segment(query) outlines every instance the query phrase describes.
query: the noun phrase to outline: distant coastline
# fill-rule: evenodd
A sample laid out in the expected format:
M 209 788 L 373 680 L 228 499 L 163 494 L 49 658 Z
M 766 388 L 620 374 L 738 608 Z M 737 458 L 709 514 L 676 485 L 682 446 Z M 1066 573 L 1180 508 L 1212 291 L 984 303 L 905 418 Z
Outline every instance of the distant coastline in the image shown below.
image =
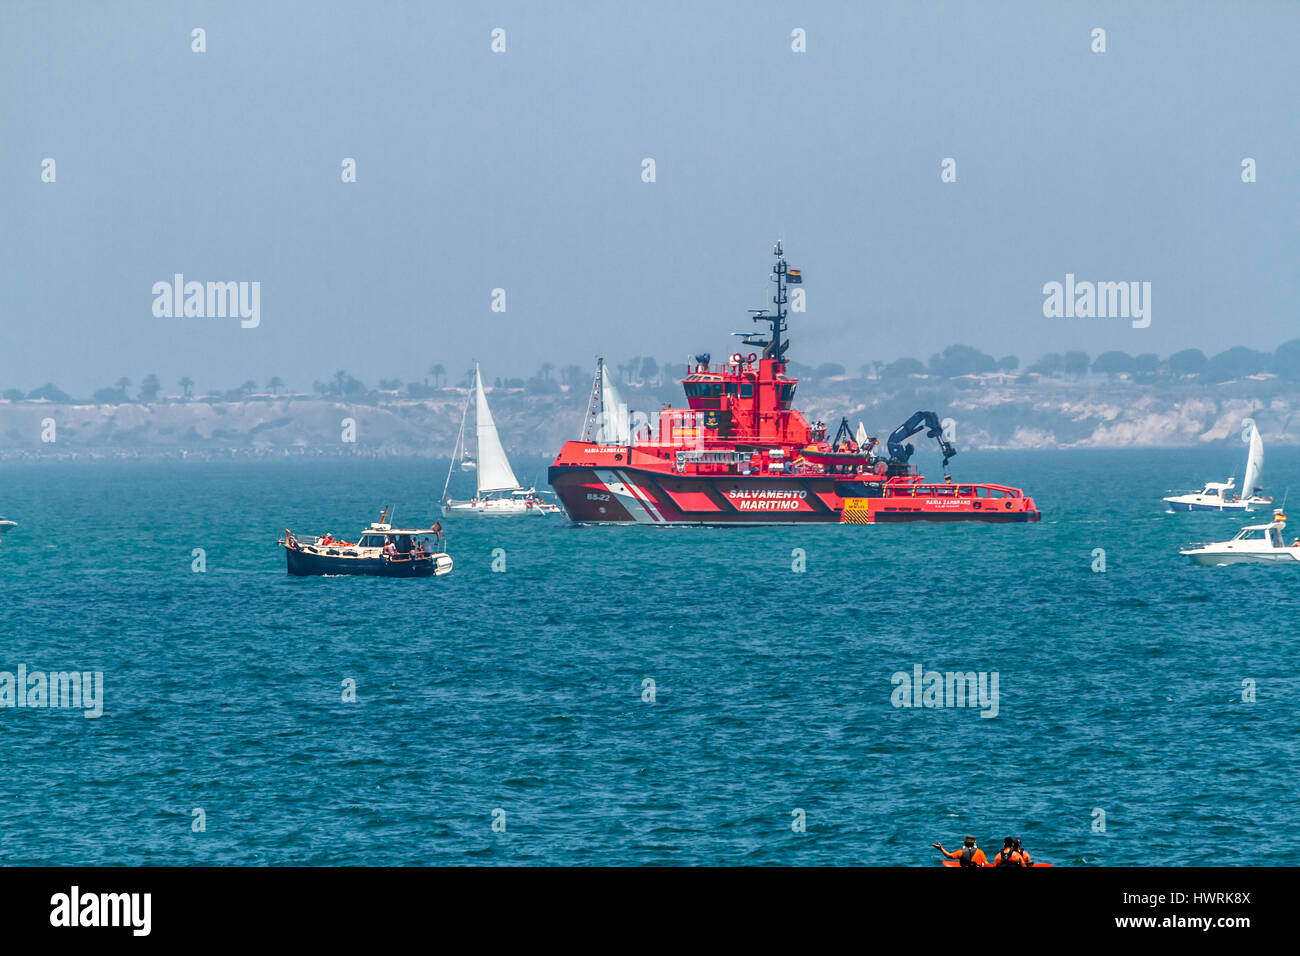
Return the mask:
M 916 409 L 931 409 L 955 420 L 958 447 L 975 450 L 1200 446 L 1239 439 L 1242 418 L 1254 418 L 1267 444 L 1300 446 L 1300 385 L 1267 372 L 1222 383 L 1178 382 L 1141 383 L 1127 378 L 1019 376 L 995 372 L 951 378 L 917 375 L 895 378 L 812 377 L 801 381 L 797 403 L 811 420 L 863 422 L 870 434 L 884 436 Z M 248 395 L 242 398 L 203 397 L 95 403 L 0 399 L 0 460 L 193 459 L 332 457 L 445 457 L 450 453 L 465 402 L 465 389 L 445 387 L 422 399 L 373 392 L 354 402 L 311 395 Z M 522 384 L 490 390 L 495 416 L 508 453 L 533 456 L 552 456 L 563 442 L 578 435 L 588 397 L 586 384 L 557 385 L 542 395 Z M 654 413 L 666 403 L 681 404 L 680 386 L 672 379 L 620 386 L 630 409 Z

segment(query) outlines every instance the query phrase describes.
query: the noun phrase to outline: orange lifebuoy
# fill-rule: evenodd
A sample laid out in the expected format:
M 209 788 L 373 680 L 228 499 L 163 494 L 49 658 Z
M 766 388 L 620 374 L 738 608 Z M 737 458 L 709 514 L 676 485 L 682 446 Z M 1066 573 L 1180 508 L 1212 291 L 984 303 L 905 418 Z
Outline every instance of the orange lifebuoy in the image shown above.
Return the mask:
M 732 364 L 739 365 L 742 363 L 742 357 L 741 353 L 734 353 L 732 357 Z
M 758 357 L 756 353 L 751 352 L 748 357 L 748 362 L 751 364 L 756 361 Z

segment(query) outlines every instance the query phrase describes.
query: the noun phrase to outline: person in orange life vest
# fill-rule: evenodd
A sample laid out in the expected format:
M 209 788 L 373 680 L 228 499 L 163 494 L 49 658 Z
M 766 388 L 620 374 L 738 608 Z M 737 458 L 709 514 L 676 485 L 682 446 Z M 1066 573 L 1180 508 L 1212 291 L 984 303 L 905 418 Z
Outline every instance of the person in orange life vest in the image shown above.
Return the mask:
M 1026 865 L 1023 855 L 1017 848 L 1015 839 L 1011 837 L 1005 837 L 1003 849 L 995 855 L 992 865 L 996 867 L 1006 866 L 1021 867 Z
M 1023 860 L 1023 865 L 1027 867 L 1032 866 L 1032 859 L 1029 853 L 1022 848 L 1021 838 L 1015 838 L 1014 844 L 1016 851 L 1020 853 Z
M 940 842 L 931 845 L 937 849 L 948 859 L 958 859 L 963 867 L 987 866 L 987 859 L 983 851 L 977 847 L 975 837 L 967 834 L 964 839 L 964 845 L 961 851 L 952 852 L 946 851 Z

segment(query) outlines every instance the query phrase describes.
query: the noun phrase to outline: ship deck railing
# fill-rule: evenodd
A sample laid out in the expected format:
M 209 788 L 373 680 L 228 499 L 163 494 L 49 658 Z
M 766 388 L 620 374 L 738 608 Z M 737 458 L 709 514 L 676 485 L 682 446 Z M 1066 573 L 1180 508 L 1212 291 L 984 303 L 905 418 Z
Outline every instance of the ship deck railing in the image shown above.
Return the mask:
M 983 483 L 967 483 L 927 482 L 922 481 L 892 484 L 889 489 L 889 495 L 897 497 L 913 497 L 924 496 L 947 497 L 1024 498 L 1023 489 L 995 484 Z

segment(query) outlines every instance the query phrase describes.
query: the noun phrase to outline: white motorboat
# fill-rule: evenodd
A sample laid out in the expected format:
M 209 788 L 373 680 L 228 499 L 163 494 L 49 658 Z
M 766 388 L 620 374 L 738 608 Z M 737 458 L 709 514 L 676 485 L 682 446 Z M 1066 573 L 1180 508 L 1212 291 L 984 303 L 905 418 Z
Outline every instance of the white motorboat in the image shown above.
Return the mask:
M 1300 564 L 1300 537 L 1287 546 L 1283 536 L 1286 520 L 1285 515 L 1280 511 L 1275 511 L 1271 522 L 1247 526 L 1229 541 L 1203 544 L 1179 551 L 1197 565 L 1216 566 L 1246 563 L 1282 564 Z
M 443 515 L 468 514 L 491 516 L 547 515 L 563 513 L 561 509 L 532 487 L 525 489 L 519 484 L 505 453 L 483 389 L 480 369 L 476 362 L 473 396 L 475 400 L 477 449 L 476 467 L 477 494 L 469 500 L 453 500 L 447 493 L 455 463 L 466 459 L 465 442 L 465 428 L 469 405 L 468 396 L 443 493 Z
M 1252 420 L 1247 419 L 1242 423 L 1248 426 L 1244 434 L 1249 447 L 1245 478 L 1239 496 L 1234 488 L 1235 478 L 1230 477 L 1227 482 L 1207 482 L 1200 492 L 1166 497 L 1162 499 L 1172 511 L 1196 511 L 1249 512 L 1258 507 L 1272 506 L 1273 498 L 1260 494 L 1262 487 L 1261 478 L 1264 459 L 1263 445 L 1257 428 Z
M 11 520 L 0 516 L 0 536 L 17 527 L 17 522 Z

